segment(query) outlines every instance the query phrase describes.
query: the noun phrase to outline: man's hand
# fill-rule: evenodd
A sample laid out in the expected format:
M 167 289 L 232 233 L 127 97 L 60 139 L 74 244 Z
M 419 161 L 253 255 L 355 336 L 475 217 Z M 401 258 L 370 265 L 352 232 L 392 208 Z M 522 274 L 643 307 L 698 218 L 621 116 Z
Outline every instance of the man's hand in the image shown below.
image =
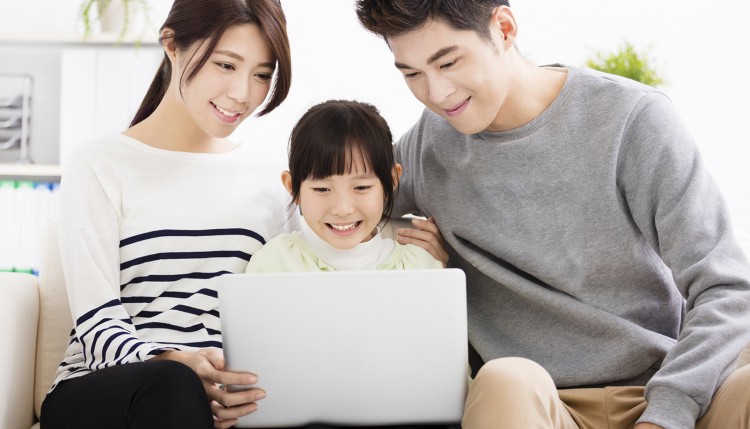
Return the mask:
M 449 258 L 444 245 L 444 239 L 437 226 L 434 219 L 431 217 L 426 220 L 418 219 L 412 219 L 412 223 L 416 228 L 397 228 L 397 241 L 402 244 L 414 244 L 428 251 L 433 257 L 439 261 L 446 267 Z
M 208 397 L 214 418 L 214 428 L 223 429 L 231 427 L 236 423 L 238 418 L 258 410 L 255 402 L 265 397 L 265 392 L 260 389 L 250 387 L 257 382 L 257 378 L 254 374 L 246 373 L 229 372 L 224 370 L 224 359 L 222 350 L 215 348 L 207 348 L 191 352 L 187 351 L 167 351 L 154 358 L 172 360 L 183 363 L 192 369 L 202 381 Z M 234 385 L 247 386 L 247 390 L 229 392 L 223 386 Z

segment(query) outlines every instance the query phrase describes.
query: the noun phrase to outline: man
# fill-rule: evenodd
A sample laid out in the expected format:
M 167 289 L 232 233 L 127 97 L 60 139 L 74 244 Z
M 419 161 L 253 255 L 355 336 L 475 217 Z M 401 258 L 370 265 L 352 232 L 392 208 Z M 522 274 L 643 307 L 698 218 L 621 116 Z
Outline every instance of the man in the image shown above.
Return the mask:
M 698 150 L 667 97 L 657 90 L 626 79 L 574 67 L 536 67 L 514 49 L 518 26 L 508 3 L 501 0 L 357 0 L 357 14 L 364 27 L 385 39 L 411 92 L 427 107 L 421 117 L 396 145 L 397 159 L 404 167 L 395 214 L 417 213 L 434 218 L 446 241 L 451 265 L 465 270 L 468 281 L 469 339 L 485 363 L 471 384 L 462 428 L 663 428 L 748 428 L 750 411 L 750 365 L 737 369 L 737 357 L 750 340 L 750 268 L 732 233 L 723 199 L 701 160 Z M 419 238 L 425 231 L 403 232 L 402 243 Z

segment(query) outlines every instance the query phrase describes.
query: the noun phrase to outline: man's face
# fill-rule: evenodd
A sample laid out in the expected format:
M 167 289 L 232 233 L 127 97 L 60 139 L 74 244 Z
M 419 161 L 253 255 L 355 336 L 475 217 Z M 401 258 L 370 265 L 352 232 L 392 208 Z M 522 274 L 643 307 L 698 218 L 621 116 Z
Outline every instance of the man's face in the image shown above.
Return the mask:
M 501 112 L 508 94 L 510 79 L 510 69 L 506 50 L 510 45 L 504 42 L 500 27 L 491 27 L 491 40 L 482 39 L 476 32 L 456 30 L 444 22 L 432 20 L 417 30 L 391 38 L 388 42 L 394 55 L 396 67 L 402 72 L 409 88 L 416 98 L 432 111 L 446 119 L 453 127 L 463 134 L 472 134 L 485 130 L 496 131 L 501 129 Z

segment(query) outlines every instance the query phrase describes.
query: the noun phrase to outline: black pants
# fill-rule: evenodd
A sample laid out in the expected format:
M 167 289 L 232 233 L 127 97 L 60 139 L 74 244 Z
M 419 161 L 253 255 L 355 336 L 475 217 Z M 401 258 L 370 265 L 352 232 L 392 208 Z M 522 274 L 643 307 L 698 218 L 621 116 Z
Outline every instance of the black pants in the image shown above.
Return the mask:
M 151 361 L 119 365 L 104 369 L 60 383 L 43 402 L 41 414 L 41 427 L 45 429 L 142 429 L 164 428 L 185 429 L 205 429 L 213 427 L 212 413 L 202 382 L 192 369 L 180 363 L 172 361 Z
M 114 366 L 60 383 L 43 402 L 41 416 L 41 429 L 206 429 L 213 428 L 212 414 L 204 388 L 199 378 L 188 366 L 172 361 L 151 361 Z M 457 429 L 459 426 L 391 426 L 368 429 Z M 307 429 L 335 428 L 334 426 L 314 425 Z

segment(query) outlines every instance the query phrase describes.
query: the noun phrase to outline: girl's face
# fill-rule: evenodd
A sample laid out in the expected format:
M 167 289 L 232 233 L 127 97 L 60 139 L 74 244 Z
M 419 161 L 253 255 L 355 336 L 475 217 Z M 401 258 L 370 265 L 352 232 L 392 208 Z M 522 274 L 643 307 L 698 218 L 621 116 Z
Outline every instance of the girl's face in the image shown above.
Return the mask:
M 363 160 L 359 156 L 352 165 L 352 171 L 346 174 L 330 176 L 322 179 L 305 179 L 301 184 L 298 203 L 306 223 L 319 237 L 335 248 L 344 250 L 349 249 L 372 238 L 375 230 L 383 214 L 384 206 L 384 190 L 379 178 L 371 172 L 365 170 Z M 281 177 L 287 189 L 291 192 L 292 184 L 290 173 L 286 170 Z
M 211 138 L 224 138 L 230 135 L 242 121 L 252 114 L 255 109 L 263 103 L 269 91 L 275 66 L 275 59 L 257 25 L 242 24 L 228 28 L 222 36 L 208 60 L 191 81 L 182 86 L 181 98 L 189 117 L 185 122 L 186 128 L 191 129 L 189 118 L 193 123 L 199 136 L 205 136 Z M 197 45 L 184 52 L 171 50 L 174 65 L 172 79 L 169 90 L 173 96 L 180 97 L 179 90 L 180 79 L 186 67 L 199 58 L 206 47 Z

